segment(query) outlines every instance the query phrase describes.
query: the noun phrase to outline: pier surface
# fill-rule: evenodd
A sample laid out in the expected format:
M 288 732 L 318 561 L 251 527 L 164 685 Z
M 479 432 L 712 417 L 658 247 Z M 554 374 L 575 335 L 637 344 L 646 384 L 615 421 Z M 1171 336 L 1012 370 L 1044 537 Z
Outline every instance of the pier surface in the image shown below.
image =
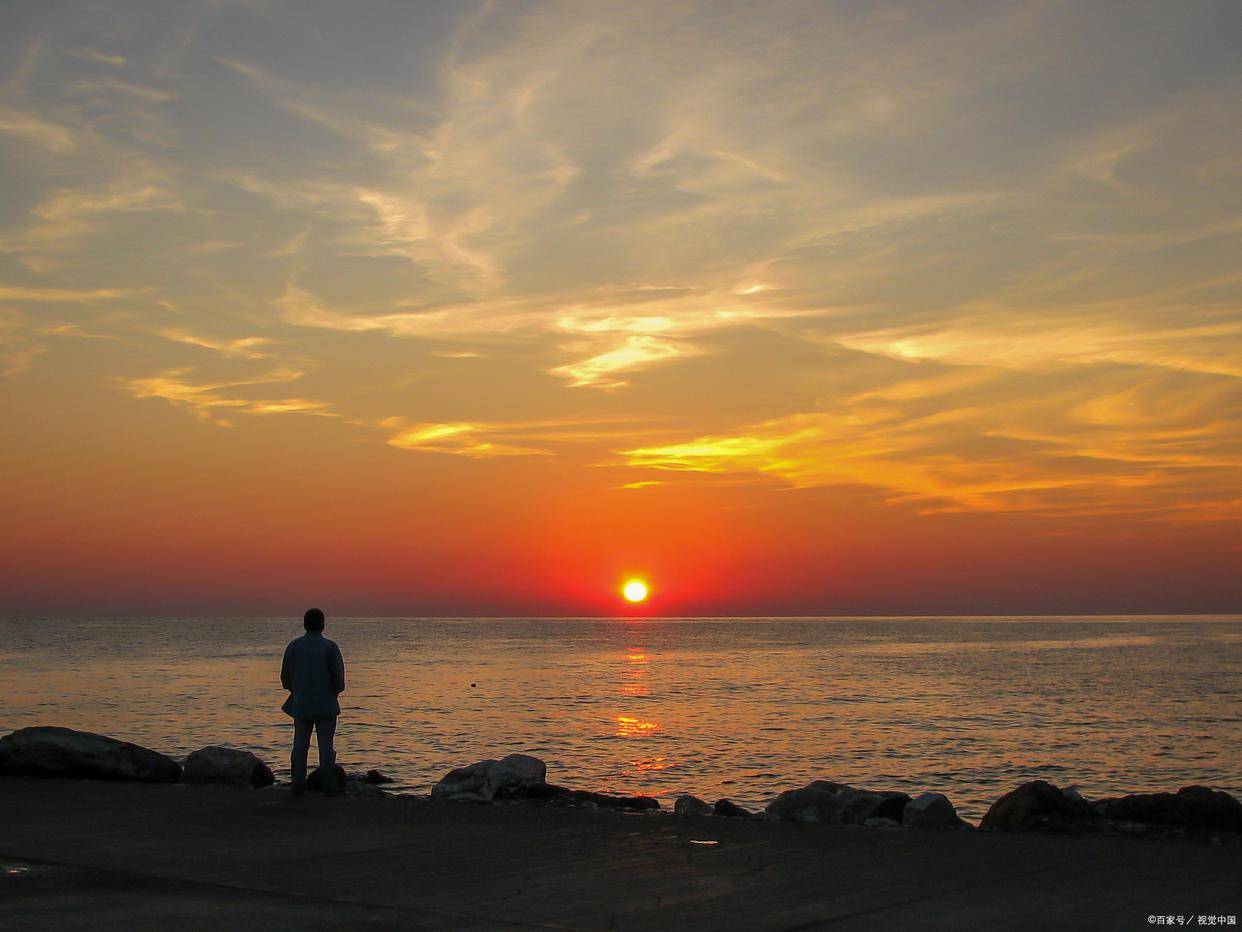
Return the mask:
M 1137 839 L 881 829 L 439 802 L 410 798 L 293 798 L 285 788 L 259 790 L 0 777 L 0 928 L 132 927 L 500 929 L 521 928 L 599 929 L 1008 928 L 1142 928 L 1152 915 L 1196 917 L 1242 915 L 1242 846 Z

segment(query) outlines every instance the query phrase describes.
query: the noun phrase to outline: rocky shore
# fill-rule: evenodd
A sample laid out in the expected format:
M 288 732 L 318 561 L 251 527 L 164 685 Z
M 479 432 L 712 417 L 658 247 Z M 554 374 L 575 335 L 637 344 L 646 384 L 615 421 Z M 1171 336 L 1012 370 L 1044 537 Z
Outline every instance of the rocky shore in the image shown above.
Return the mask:
M 1024 783 L 997 799 L 976 827 L 960 817 L 948 797 L 932 791 L 913 797 L 903 792 L 871 790 L 825 780 L 781 792 L 756 813 L 723 798 L 712 803 L 688 794 L 676 799 L 672 812 L 676 817 L 853 825 L 885 830 L 975 831 L 1135 836 L 1242 845 L 1242 803 L 1228 793 L 1201 786 L 1183 787 L 1175 792 L 1139 793 L 1090 801 L 1074 788 L 1061 788 L 1040 780 Z M 218 745 L 201 748 L 180 761 L 150 749 L 106 736 L 59 727 L 42 726 L 20 729 L 0 739 L 0 775 L 266 788 L 277 784 L 271 768 L 252 752 Z M 548 783 L 546 763 L 530 755 L 512 754 L 499 759 L 487 759 L 451 771 L 433 786 L 429 800 L 436 801 L 658 813 L 663 808 L 655 797 L 606 794 Z M 394 781 L 380 771 L 352 772 L 338 766 L 335 783 L 348 796 L 387 796 L 381 785 Z M 307 778 L 310 790 L 326 790 L 324 777 L 317 769 Z

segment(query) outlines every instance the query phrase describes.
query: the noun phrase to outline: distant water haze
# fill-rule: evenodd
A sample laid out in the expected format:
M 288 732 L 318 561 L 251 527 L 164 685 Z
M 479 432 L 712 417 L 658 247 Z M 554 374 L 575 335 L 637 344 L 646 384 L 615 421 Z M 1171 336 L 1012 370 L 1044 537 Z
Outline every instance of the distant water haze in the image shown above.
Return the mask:
M 971 818 L 1013 785 L 1035 777 L 1079 786 L 1089 797 L 1202 783 L 1242 795 L 1242 617 L 1158 617 L 630 619 L 330 619 L 328 633 L 345 651 L 349 683 L 336 746 L 346 768 L 381 768 L 396 778 L 399 791 L 425 793 L 449 769 L 488 757 L 523 751 L 545 759 L 553 782 L 594 790 L 655 795 L 666 802 L 685 791 L 757 807 L 781 790 L 819 778 L 885 789 L 944 791 Z M 252 749 L 287 776 L 290 734 L 278 678 L 282 648 L 301 629 L 295 622 L 271 619 L 0 620 L 0 657 L 7 674 L 0 729 L 51 723 L 109 734 L 179 755 L 214 742 Z

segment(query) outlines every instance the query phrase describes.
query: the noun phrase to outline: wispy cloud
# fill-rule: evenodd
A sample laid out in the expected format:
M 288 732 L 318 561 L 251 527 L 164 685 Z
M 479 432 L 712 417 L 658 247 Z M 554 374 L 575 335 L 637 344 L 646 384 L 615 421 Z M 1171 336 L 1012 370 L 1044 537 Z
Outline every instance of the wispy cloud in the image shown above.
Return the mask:
M 86 303 L 117 300 L 130 297 L 141 292 L 135 289 L 80 289 L 10 285 L 0 284 L 0 300 L 20 302 L 53 303 Z
M 294 381 L 305 375 L 299 370 L 279 369 L 248 379 L 225 381 L 192 381 L 187 378 L 194 370 L 184 368 L 165 371 L 155 376 L 135 378 L 120 378 L 116 380 L 122 389 L 136 398 L 163 400 L 171 404 L 189 408 L 198 416 L 221 426 L 232 426 L 228 414 L 265 415 L 297 413 L 336 417 L 326 402 L 296 397 L 267 398 L 263 399 L 236 397 L 233 390 Z
M 183 206 L 163 177 L 136 171 L 132 177 L 100 187 L 64 188 L 52 193 L 30 211 L 30 222 L 17 233 L 0 234 L 0 250 L 16 253 L 26 265 L 38 272 L 49 271 L 65 261 L 65 257 L 72 254 L 81 241 L 104 230 L 109 220 L 119 215 L 180 210 Z
M 693 339 L 742 327 L 805 316 L 809 312 L 764 302 L 761 287 L 744 294 L 707 292 L 684 288 L 618 288 L 584 301 L 567 302 L 556 297 L 469 302 L 418 309 L 352 313 L 330 309 L 306 291 L 290 284 L 277 303 L 284 321 L 302 326 L 347 332 L 380 332 L 407 338 L 453 338 L 507 334 L 554 335 L 560 342 L 560 352 L 572 361 L 550 368 L 550 373 L 567 380 L 570 385 L 610 389 L 625 387 L 627 374 L 705 352 Z
M 169 329 L 161 331 L 160 335 L 171 341 L 211 350 L 225 356 L 231 356 L 258 359 L 269 357 L 270 353 L 264 348 L 270 345 L 271 340 L 259 337 L 248 337 L 220 340 L 199 336 L 181 330 Z
M 1142 308 L 1131 306 L 1125 310 L 1085 308 L 1079 313 L 1063 311 L 1055 316 L 1026 317 L 1001 313 L 982 314 L 970 310 L 944 321 L 838 337 L 836 341 L 847 348 L 903 360 L 1035 370 L 1056 366 L 1121 364 L 1242 377 L 1242 321 L 1227 319 L 1216 322 L 1189 320 L 1179 321 L 1171 314 L 1166 322 L 1154 321 L 1143 326 Z
M 1057 385 L 1055 377 L 1015 384 L 1014 379 L 994 372 L 980 376 L 989 386 L 984 390 L 954 375 L 912 380 L 895 387 L 851 396 L 829 410 L 783 416 L 724 433 L 622 451 L 625 465 L 665 470 L 765 476 L 799 487 L 858 485 L 882 490 L 891 504 L 915 503 L 923 511 L 966 510 L 1036 513 L 1051 516 L 1114 514 L 1174 518 L 1231 513 L 1226 504 L 1238 496 L 1237 470 L 1242 463 L 1237 427 L 1242 409 L 1242 388 L 1223 384 L 1208 392 L 1176 375 L 1158 376 L 1084 403 L 1077 385 Z
M 404 418 L 392 417 L 381 420 L 378 426 L 388 433 L 388 445 L 408 450 L 458 455 L 479 459 L 513 456 L 552 456 L 570 447 L 590 445 L 622 436 L 633 436 L 638 425 L 632 417 L 569 417 L 545 420 L 472 422 L 411 422 Z
M 34 114 L 0 104 L 0 132 L 26 140 L 54 153 L 68 153 L 76 147 L 75 134 L 70 128 L 42 118 Z
M 126 338 L 109 371 L 159 373 L 118 383 L 130 396 L 161 399 L 212 420 L 267 413 L 337 413 L 369 428 L 377 444 L 483 459 L 576 468 L 618 450 L 633 469 L 681 470 L 718 483 L 867 487 L 892 504 L 1061 516 L 1102 513 L 1187 520 L 1237 514 L 1242 282 L 1236 103 L 1241 80 L 1216 9 L 1148 10 L 1127 44 L 1102 41 L 1124 6 L 1043 3 L 932 10 L 921 5 L 707 4 L 691 1 L 671 5 L 526 3 L 384 8 L 366 41 L 331 11 L 288 20 L 277 30 L 265 6 L 206 5 L 138 31 L 122 10 L 104 32 L 88 10 L 73 29 L 51 8 L 38 10 L 0 84 L 0 141 L 10 196 L 0 213 L 5 368 L 13 374 L 56 359 L 55 325 Z M 315 398 L 280 397 L 304 370 L 315 372 Z M 219 39 L 252 20 L 244 50 Z M 634 419 L 637 411 L 678 431 L 663 434 Z M 201 370 L 182 369 L 190 347 L 203 351 Z M 683 479 L 625 475 L 632 486 Z M 237 375 L 249 366 L 273 367 L 254 381 Z M 113 37 L 84 50 L 85 34 Z
M 452 454 L 479 459 L 508 456 L 547 455 L 547 451 L 512 444 L 488 437 L 502 433 L 503 429 L 492 425 L 464 422 L 449 423 L 427 423 L 399 428 L 388 440 L 389 445 L 407 450 Z

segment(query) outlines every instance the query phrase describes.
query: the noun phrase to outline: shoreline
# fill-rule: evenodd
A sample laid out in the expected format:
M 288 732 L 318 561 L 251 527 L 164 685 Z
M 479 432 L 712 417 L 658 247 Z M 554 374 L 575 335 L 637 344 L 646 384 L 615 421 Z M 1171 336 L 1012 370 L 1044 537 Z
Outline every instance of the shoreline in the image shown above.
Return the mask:
M 911 831 L 712 817 L 665 817 L 531 805 L 474 805 L 404 796 L 294 798 L 282 786 L 265 789 L 0 776 L 0 920 L 46 926 L 73 914 L 101 927 L 166 923 L 293 927 L 518 928 L 795 928 L 830 924 L 848 927 L 1133 927 L 1155 914 L 1237 915 L 1242 904 L 1236 847 L 1174 840 L 968 831 Z
M 1242 845 L 1242 802 L 1227 792 L 1201 785 L 1184 786 L 1175 792 L 1136 793 L 1090 800 L 1072 785 L 1063 788 L 1041 779 L 1025 782 L 991 802 L 977 826 L 962 818 L 952 800 L 937 791 L 864 788 L 817 778 L 802 786 L 782 789 L 756 812 L 724 796 L 713 803 L 688 793 L 677 796 L 672 811 L 679 816 L 716 816 L 730 819 L 862 825 L 873 829 L 999 831 L 1154 837 Z M 277 781 L 270 765 L 251 751 L 220 744 L 207 745 L 180 759 L 114 737 L 56 726 L 32 726 L 0 737 L 0 776 L 84 779 L 152 784 L 219 785 L 257 789 L 272 788 Z M 549 782 L 546 762 L 529 754 L 513 753 L 498 759 L 490 758 L 449 770 L 435 783 L 428 798 L 436 800 L 667 813 L 657 796 L 603 793 Z M 342 796 L 392 796 L 397 781 L 377 769 L 351 773 L 338 763 L 331 772 L 310 771 L 304 790 Z

